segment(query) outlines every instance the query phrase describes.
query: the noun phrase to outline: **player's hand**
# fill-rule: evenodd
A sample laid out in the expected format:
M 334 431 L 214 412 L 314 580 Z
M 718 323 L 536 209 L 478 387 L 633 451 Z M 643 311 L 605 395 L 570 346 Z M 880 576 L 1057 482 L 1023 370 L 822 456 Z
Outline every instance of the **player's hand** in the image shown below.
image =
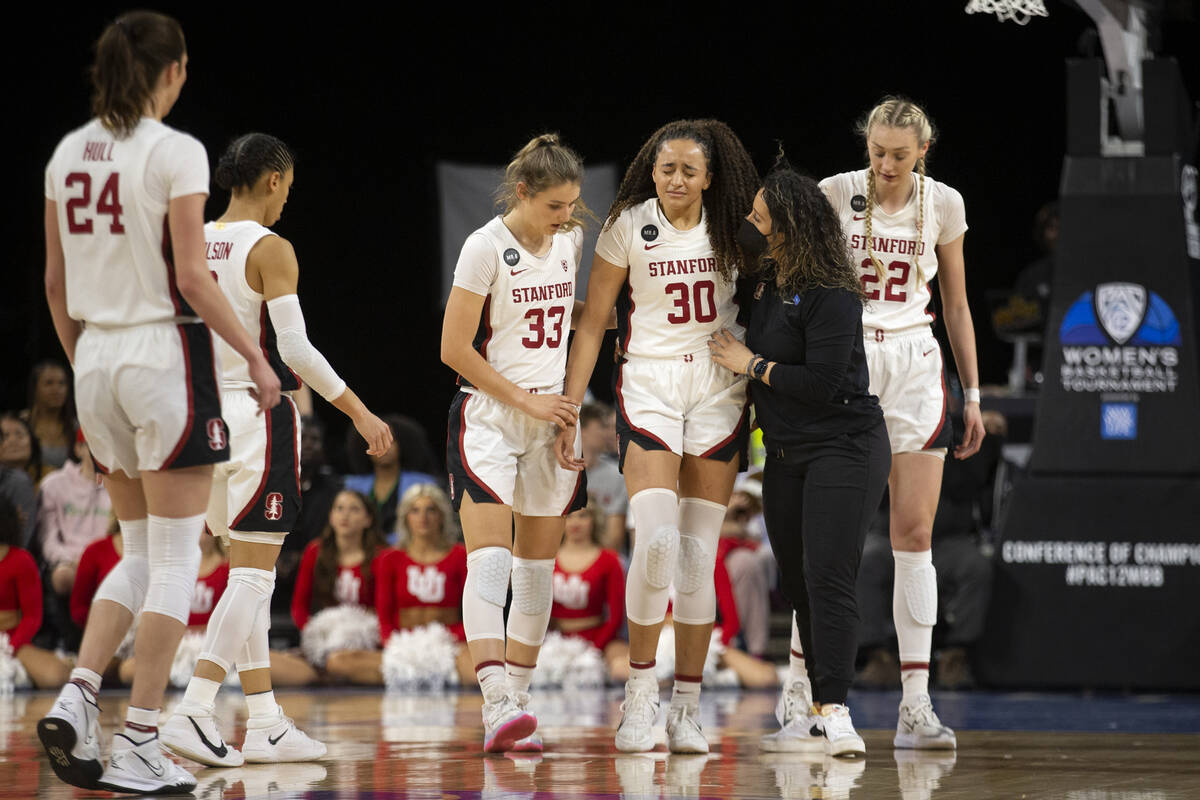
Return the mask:
M 554 443 L 554 454 L 560 466 L 565 469 L 573 471 L 582 471 L 585 466 L 584 460 L 575 456 L 575 450 L 576 426 L 564 427 L 559 431 Z
M 721 329 L 710 336 L 708 343 L 709 350 L 713 361 L 737 374 L 743 374 L 751 358 L 754 354 L 727 329 Z
M 384 456 L 392 446 L 393 438 L 390 426 L 372 413 L 368 411 L 353 420 L 354 427 L 367 443 L 368 447 L 366 451 L 369 456 Z
M 278 405 L 281 398 L 281 387 L 279 379 L 264 357 L 259 357 L 249 364 L 249 374 L 256 387 L 250 392 L 259 405 L 259 413 Z
M 578 418 L 579 406 L 564 395 L 556 394 L 537 394 L 529 393 L 523 395 L 522 401 L 519 407 L 521 411 L 536 419 L 552 422 L 561 428 L 574 427 Z
M 964 405 L 963 417 L 965 431 L 962 443 L 955 449 L 954 456 L 959 459 L 966 459 L 978 452 L 986 435 L 979 403 L 969 402 Z

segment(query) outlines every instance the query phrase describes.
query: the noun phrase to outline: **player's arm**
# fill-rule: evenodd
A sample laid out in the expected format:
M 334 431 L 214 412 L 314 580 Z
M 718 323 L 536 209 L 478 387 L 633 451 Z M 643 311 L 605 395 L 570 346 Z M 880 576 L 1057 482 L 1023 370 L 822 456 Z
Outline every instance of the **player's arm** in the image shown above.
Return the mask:
M 44 214 L 44 225 L 46 248 L 46 257 L 44 283 L 47 299 L 55 329 L 70 363 L 74 364 L 75 347 L 82 329 L 80 323 L 70 317 L 67 309 L 65 271 L 65 260 L 58 223 L 56 203 L 52 200 L 46 198 Z
M 584 302 L 576 300 L 572 309 L 571 326 L 571 330 L 576 330 L 583 316 L 586 307 Z M 610 311 L 606 325 L 606 329 L 615 329 L 617 326 L 615 305 Z
M 973 321 L 967 299 L 963 246 L 965 233 L 952 241 L 935 247 L 938 263 L 938 280 L 944 319 L 961 384 L 966 389 L 979 389 L 979 379 Z M 972 401 L 964 403 L 964 434 L 962 443 L 955 449 L 955 456 L 961 459 L 975 454 L 979 449 L 985 434 L 979 402 Z
M 227 299 L 212 276 L 207 266 L 203 228 L 203 212 L 207 195 L 196 193 L 176 197 L 169 201 L 168 220 L 175 262 L 176 279 L 179 291 L 206 324 L 248 362 L 251 380 L 256 384 L 260 409 L 272 408 L 280 402 L 280 383 L 257 344 L 240 323 Z
M 456 285 L 452 287 L 444 315 L 441 342 L 441 360 L 473 385 L 490 396 L 531 416 L 573 430 L 578 416 L 578 408 L 563 395 L 532 394 L 511 382 L 492 367 L 473 347 L 473 337 L 479 326 L 486 297 Z
M 276 344 L 283 360 L 305 383 L 347 416 L 368 444 L 367 454 L 382 455 L 390 449 L 392 442 L 391 427 L 374 415 L 337 374 L 327 360 L 309 341 L 297 292 L 298 282 L 298 262 L 290 242 L 278 236 L 264 236 L 252 249 L 247 260 L 247 279 L 257 275 L 261 280 L 264 298 L 276 336 Z

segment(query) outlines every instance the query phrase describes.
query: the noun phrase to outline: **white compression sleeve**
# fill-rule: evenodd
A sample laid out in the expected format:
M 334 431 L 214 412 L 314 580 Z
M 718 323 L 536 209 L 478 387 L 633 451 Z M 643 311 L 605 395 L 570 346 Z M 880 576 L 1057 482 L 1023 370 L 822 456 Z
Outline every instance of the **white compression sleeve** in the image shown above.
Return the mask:
M 312 346 L 307 337 L 305 322 L 297 294 L 291 294 L 275 298 L 267 302 L 268 313 L 276 334 L 276 341 L 279 353 L 286 364 L 315 391 L 330 402 L 337 399 L 346 389 L 346 383 L 336 373 L 323 355 Z

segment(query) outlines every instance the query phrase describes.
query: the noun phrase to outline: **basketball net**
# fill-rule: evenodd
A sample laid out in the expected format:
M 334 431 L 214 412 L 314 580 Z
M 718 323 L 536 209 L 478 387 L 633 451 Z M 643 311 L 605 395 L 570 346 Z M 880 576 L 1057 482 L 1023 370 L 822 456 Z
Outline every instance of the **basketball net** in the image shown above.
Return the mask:
M 1000 21 L 1013 21 L 1020 25 L 1026 25 L 1033 16 L 1047 17 L 1048 13 L 1043 0 L 970 0 L 965 10 L 967 14 L 987 13 L 996 15 Z

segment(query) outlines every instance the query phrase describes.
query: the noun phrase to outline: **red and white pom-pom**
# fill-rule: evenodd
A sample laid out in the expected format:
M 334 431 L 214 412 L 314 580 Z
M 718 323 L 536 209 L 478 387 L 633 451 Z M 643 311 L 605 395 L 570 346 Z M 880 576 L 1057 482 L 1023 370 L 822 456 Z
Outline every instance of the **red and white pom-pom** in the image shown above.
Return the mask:
M 0 695 L 7 695 L 12 693 L 14 689 L 31 688 L 31 682 L 27 672 L 15 655 L 6 632 L 0 632 Z
M 373 610 L 358 605 L 340 605 L 320 611 L 311 618 L 301 634 L 301 649 L 307 660 L 316 667 L 323 667 L 330 653 L 349 650 L 372 650 L 380 648 L 380 637 L 377 618 Z
M 169 678 L 170 685 L 179 688 L 186 688 L 195 670 L 196 664 L 203 649 L 206 634 L 205 630 L 187 630 L 182 637 L 171 666 Z M 222 685 L 235 687 L 240 685 L 236 668 L 231 664 Z
M 381 664 L 385 686 L 390 690 L 406 692 L 417 691 L 439 691 L 448 686 L 455 686 L 459 683 L 456 666 L 459 644 L 447 628 L 439 623 L 433 622 L 416 628 L 395 631 L 390 637 L 384 649 Z
M 133 657 L 134 653 L 134 647 L 140 614 L 134 616 L 131 624 L 125 636 L 119 645 L 114 655 L 119 660 L 123 661 Z
M 564 636 L 556 631 L 548 632 L 539 653 L 537 667 L 532 673 L 531 688 L 553 688 L 574 689 L 604 687 L 607 673 L 602 653 L 589 641 L 580 637 Z
M 721 669 L 719 665 L 721 655 L 725 649 L 719 631 L 714 629 L 711 637 L 702 672 L 702 685 L 710 687 L 719 687 L 738 686 L 739 682 L 732 670 Z M 672 626 L 664 625 L 660 634 L 656 655 L 655 674 L 660 683 L 673 681 L 675 672 L 675 632 Z

